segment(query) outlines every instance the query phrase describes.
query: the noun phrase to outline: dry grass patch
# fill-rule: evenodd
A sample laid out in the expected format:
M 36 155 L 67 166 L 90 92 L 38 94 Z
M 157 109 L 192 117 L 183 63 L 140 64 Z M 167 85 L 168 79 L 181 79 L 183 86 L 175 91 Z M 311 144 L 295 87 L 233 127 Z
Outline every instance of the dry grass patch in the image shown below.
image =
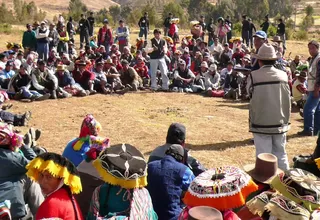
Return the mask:
M 251 142 L 252 134 L 248 132 L 248 103 L 242 103 L 212 98 L 205 98 L 199 95 L 172 93 L 156 93 L 141 92 L 137 93 L 130 93 L 123 96 L 111 95 L 98 95 L 82 98 L 75 98 L 60 100 L 50 100 L 42 102 L 26 103 L 14 102 L 13 112 L 20 112 L 31 110 L 34 115 L 29 125 L 42 129 L 43 135 L 39 143 L 51 151 L 61 153 L 68 142 L 79 134 L 80 125 L 84 116 L 91 112 L 103 126 L 102 136 L 110 137 L 111 144 L 124 143 L 130 143 L 139 148 L 147 158 L 155 147 L 165 142 L 167 129 L 172 122 L 179 122 L 185 124 L 187 128 L 187 144 L 193 155 L 208 167 L 227 165 L 235 165 L 239 166 L 254 161 L 254 148 Z M 288 134 L 289 140 L 287 148 L 291 160 L 294 155 L 311 153 L 315 146 L 316 138 L 300 138 L 295 135 L 297 131 L 301 130 L 302 122 L 298 114 L 292 114 L 292 128 Z

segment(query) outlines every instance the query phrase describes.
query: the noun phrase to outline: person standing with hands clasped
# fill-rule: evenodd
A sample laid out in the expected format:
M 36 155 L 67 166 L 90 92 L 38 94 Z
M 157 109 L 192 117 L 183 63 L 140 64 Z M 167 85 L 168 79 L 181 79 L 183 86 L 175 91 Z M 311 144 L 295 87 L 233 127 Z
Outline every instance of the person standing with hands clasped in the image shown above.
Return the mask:
M 145 37 L 145 42 L 147 42 L 147 38 L 149 29 L 149 23 L 148 12 L 145 12 L 143 17 L 141 17 L 138 23 L 139 28 L 140 26 L 139 38 Z
M 258 61 L 260 69 L 253 71 L 248 78 L 247 91 L 251 96 L 249 112 L 249 130 L 254 134 L 254 143 L 256 150 L 256 156 L 262 153 L 271 153 L 277 156 L 279 168 L 284 171 L 289 169 L 288 157 L 286 151 L 286 133 L 289 129 L 289 123 L 291 108 L 290 88 L 289 87 L 287 73 L 274 67 L 277 57 L 275 50 L 271 44 L 263 44 L 259 49 L 259 53 L 253 55 Z
M 151 47 L 150 59 L 150 63 L 151 83 L 151 89 L 155 91 L 156 90 L 158 89 L 157 82 L 157 73 L 158 67 L 160 68 L 162 81 L 162 88 L 164 91 L 168 91 L 169 87 L 169 81 L 167 73 L 167 69 L 166 62 L 164 57 L 165 55 L 166 41 L 162 39 L 161 38 L 161 32 L 159 29 L 155 29 L 154 32 L 154 37 L 151 41 L 152 49 Z
M 319 43 L 316 41 L 312 41 L 308 43 L 309 52 L 312 58 L 310 62 L 310 66 L 307 79 L 308 88 L 307 86 L 308 94 L 306 103 L 304 106 L 303 115 L 304 113 L 304 130 L 297 134 L 304 136 L 310 136 L 317 135 L 320 129 L 320 98 L 319 94 L 320 84 L 320 60 Z

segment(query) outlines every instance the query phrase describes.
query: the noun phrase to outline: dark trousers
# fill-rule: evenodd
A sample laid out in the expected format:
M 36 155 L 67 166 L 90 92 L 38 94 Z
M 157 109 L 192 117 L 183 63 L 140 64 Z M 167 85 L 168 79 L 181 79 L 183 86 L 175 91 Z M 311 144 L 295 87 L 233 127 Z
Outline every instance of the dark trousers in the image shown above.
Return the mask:
M 250 47 L 253 48 L 254 44 L 253 40 L 253 36 L 252 32 L 249 32 L 249 39 Z
M 139 37 L 142 38 L 144 35 L 145 39 L 146 40 L 147 40 L 148 34 L 148 28 L 146 27 L 140 27 Z
M 242 33 L 243 43 L 245 43 L 248 47 L 249 45 L 249 31 L 242 31 Z
M 5 122 L 9 124 L 11 124 L 15 126 L 21 126 L 23 123 L 23 117 L 22 115 L 14 114 L 10 112 L 4 111 L 0 111 L 0 119 Z
M 80 32 L 80 49 L 84 48 L 83 47 L 83 43 L 85 40 L 85 44 L 88 45 L 89 45 L 89 35 L 88 31 L 84 31 L 86 32 Z

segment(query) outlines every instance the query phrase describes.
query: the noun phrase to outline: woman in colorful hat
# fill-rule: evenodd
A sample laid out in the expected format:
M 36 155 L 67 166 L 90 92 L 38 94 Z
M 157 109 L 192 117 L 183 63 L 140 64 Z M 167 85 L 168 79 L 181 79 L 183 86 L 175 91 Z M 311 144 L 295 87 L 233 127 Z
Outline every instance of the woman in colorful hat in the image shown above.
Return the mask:
M 27 172 L 27 176 L 39 184 L 42 192 L 45 197 L 45 201 L 41 205 L 38 210 L 36 216 L 36 220 L 47 218 L 60 218 L 66 220 L 82 220 L 83 218 L 78 205 L 72 194 L 77 194 L 81 192 L 82 188 L 79 174 L 76 168 L 69 160 L 62 156 L 55 153 L 45 153 L 38 156 L 34 159 L 26 166 Z
M 185 195 L 183 200 L 187 207 L 181 214 L 179 220 L 184 220 L 188 219 L 188 211 L 191 207 L 204 206 L 215 208 L 222 212 L 224 219 L 233 220 L 239 220 L 238 216 L 233 212 L 231 210 L 245 205 L 246 199 L 250 194 L 256 191 L 258 187 L 251 178 L 251 177 L 239 168 L 231 166 L 221 167 L 208 170 L 204 172 L 194 179 Z
M 11 215 L 13 219 L 20 219 L 27 215 L 27 211 L 24 205 L 28 204 L 31 214 L 35 216 L 38 208 L 43 201 L 43 197 L 39 185 L 33 182 L 25 175 L 27 171 L 25 168 L 29 161 L 36 157 L 36 154 L 27 142 L 24 145 L 22 136 L 14 132 L 11 126 L 0 122 L 0 165 L 1 169 L 0 176 L 0 203 L 8 199 L 11 203 Z
M 72 140 L 68 143 L 62 155 L 68 159 L 76 166 L 77 166 L 83 161 L 83 157 L 82 155 L 87 152 L 90 148 L 92 142 L 94 141 L 98 141 L 101 139 L 98 135 L 102 128 L 100 123 L 90 114 L 89 114 L 87 115 L 86 115 L 83 121 L 80 129 L 80 133 L 79 137 Z
M 93 163 L 93 165 L 97 170 L 100 175 L 105 182 L 104 184 L 96 188 L 93 194 L 87 220 L 94 220 L 99 218 L 128 219 L 154 220 L 159 219 L 154 211 L 152 203 L 148 190 L 144 187 L 147 185 L 147 164 L 141 152 L 133 146 L 128 144 L 120 144 L 118 145 L 112 146 L 103 151 Z

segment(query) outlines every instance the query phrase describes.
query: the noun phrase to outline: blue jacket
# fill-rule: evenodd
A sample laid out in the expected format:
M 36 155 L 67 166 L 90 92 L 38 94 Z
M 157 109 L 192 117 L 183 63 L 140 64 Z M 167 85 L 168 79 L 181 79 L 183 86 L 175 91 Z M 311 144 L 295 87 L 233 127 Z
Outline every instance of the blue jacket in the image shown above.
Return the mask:
M 60 76 L 60 75 L 56 73 L 56 76 L 58 80 L 58 86 L 63 88 L 63 87 L 71 85 L 69 86 L 71 86 L 75 84 L 75 80 L 74 79 L 69 72 L 70 71 L 65 71 L 63 75 L 64 76 Z
M 182 204 L 181 200 L 182 192 L 187 190 L 187 187 L 184 183 L 184 177 L 186 172 L 189 173 L 188 178 L 190 177 L 192 178 L 188 181 L 189 185 L 194 177 L 191 171 L 188 167 L 183 164 L 178 162 L 171 156 L 167 155 L 161 160 L 154 161 L 148 164 L 148 183 L 147 188 L 149 192 L 152 199 L 154 209 L 158 215 L 159 219 L 176 220 L 180 214 L 182 210 Z
M 13 218 L 17 218 L 25 216 L 26 214 L 24 198 L 24 192 L 22 188 L 20 183 L 20 179 L 25 175 L 27 171 L 25 167 L 29 162 L 31 160 L 37 156 L 32 149 L 23 147 L 22 146 L 21 150 L 24 154 L 17 152 L 12 152 L 11 150 L 5 149 L 0 147 L 0 165 L 1 169 L 0 176 L 0 197 L 1 201 L 10 200 L 11 204 L 11 208 L 10 210 Z

